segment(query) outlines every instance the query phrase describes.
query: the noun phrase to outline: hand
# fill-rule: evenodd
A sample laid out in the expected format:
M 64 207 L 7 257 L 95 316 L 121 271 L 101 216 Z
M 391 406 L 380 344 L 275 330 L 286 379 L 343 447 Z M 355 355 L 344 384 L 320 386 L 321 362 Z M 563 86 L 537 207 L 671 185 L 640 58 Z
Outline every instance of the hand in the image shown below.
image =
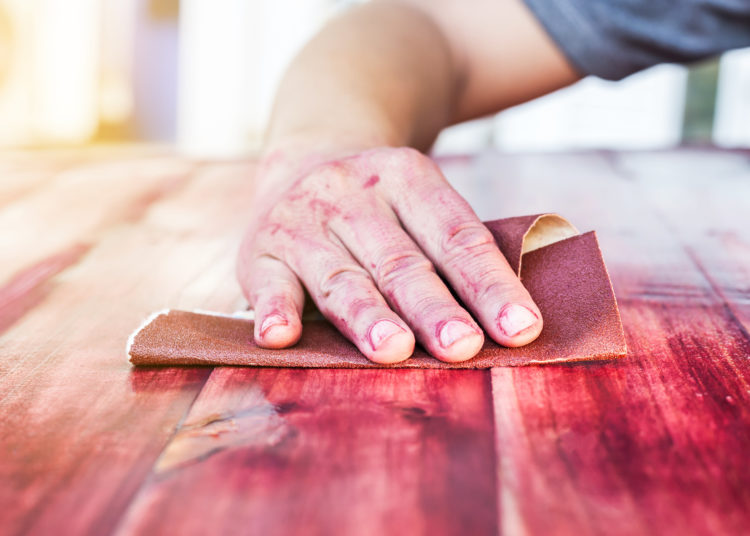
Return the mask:
M 306 153 L 304 158 L 276 151 L 262 160 L 253 219 L 239 252 L 238 279 L 255 313 L 255 340 L 261 347 L 282 348 L 295 344 L 301 335 L 301 314 L 304 302 L 303 284 L 322 313 L 372 361 L 393 364 L 411 356 L 416 339 L 431 355 L 449 363 L 473 358 L 483 345 L 484 335 L 474 317 L 497 343 L 507 346 L 521 346 L 537 338 L 543 326 L 539 310 L 470 206 L 448 183 L 432 159 L 410 148 L 376 148 L 360 152 Z M 459 305 L 438 271 L 475 317 Z

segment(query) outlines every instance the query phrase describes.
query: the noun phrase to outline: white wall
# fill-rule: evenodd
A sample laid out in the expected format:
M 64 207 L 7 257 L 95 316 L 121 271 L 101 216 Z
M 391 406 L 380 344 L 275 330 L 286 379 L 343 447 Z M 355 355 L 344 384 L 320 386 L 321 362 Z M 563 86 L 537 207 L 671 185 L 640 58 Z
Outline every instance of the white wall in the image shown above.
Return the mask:
M 492 147 L 505 151 L 557 151 L 596 148 L 627 149 L 652 149 L 672 146 L 680 142 L 687 72 L 683 66 L 663 65 L 638 73 L 619 82 L 611 82 L 589 77 L 572 86 L 536 100 L 504 111 L 491 118 L 471 122 L 446 129 L 439 138 L 434 150 L 436 154 L 458 153 Z M 750 147 L 750 48 L 726 53 L 722 55 L 713 138 L 717 145 L 728 147 Z
M 728 147 L 750 147 L 750 48 L 727 53 L 721 58 L 716 112 L 713 136 L 714 142 L 718 145 Z
M 271 2 L 252 2 L 245 0 L 182 0 L 180 16 L 180 63 L 178 89 L 178 146 L 186 153 L 203 156 L 233 156 L 245 153 L 257 146 L 267 123 L 276 87 L 289 61 L 335 9 L 335 2 L 331 0 L 287 0 Z
M 589 77 L 570 87 L 527 104 L 507 110 L 495 118 L 495 147 L 513 151 L 526 150 L 567 150 L 594 147 L 628 149 L 635 149 L 672 146 L 680 141 L 687 70 L 683 67 L 665 64 L 634 75 L 620 82 L 611 82 Z
M 589 77 L 571 86 L 530 102 L 509 109 L 496 115 L 491 121 L 475 121 L 475 151 L 479 143 L 505 151 L 559 151 L 592 148 L 637 149 L 674 146 L 680 141 L 687 71 L 681 66 L 663 65 L 634 75 L 620 82 L 611 82 Z M 434 149 L 437 154 L 466 151 L 470 132 L 460 125 L 444 131 Z

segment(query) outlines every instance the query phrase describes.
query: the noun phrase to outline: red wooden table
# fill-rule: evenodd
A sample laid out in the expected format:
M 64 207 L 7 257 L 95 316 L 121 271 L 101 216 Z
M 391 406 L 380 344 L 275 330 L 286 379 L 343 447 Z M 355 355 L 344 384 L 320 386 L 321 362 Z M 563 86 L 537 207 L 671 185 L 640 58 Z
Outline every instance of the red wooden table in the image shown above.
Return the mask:
M 3 153 L 0 163 L 0 534 L 347 534 L 718 535 L 750 532 L 750 153 L 687 149 L 664 152 L 515 155 L 484 154 L 440 161 L 445 173 L 484 218 L 555 211 L 571 219 L 582 230 L 597 229 L 619 301 L 631 355 L 617 362 L 475 371 L 419 370 L 296 370 L 221 368 L 132 369 L 124 354 L 126 337 L 147 313 L 165 307 L 233 311 L 244 306 L 233 276 L 234 255 L 253 190 L 253 162 L 189 162 L 154 148 L 44 153 Z

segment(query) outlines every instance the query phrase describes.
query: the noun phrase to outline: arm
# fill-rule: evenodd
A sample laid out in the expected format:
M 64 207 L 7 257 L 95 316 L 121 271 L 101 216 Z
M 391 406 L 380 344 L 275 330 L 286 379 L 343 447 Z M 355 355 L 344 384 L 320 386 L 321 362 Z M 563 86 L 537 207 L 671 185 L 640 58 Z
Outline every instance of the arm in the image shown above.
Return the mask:
M 539 311 L 469 206 L 448 184 L 431 160 L 411 148 L 428 149 L 440 130 L 451 123 L 490 113 L 573 82 L 577 76 L 519 0 L 491 0 L 468 3 L 457 0 L 382 1 L 355 8 L 327 25 L 294 60 L 280 86 L 270 124 L 251 224 L 239 254 L 238 275 L 244 292 L 256 312 L 255 341 L 266 347 L 285 347 L 299 339 L 305 287 L 322 312 L 372 360 L 394 363 L 410 356 L 416 338 L 432 355 L 451 362 L 474 356 L 483 343 L 483 334 L 470 314 L 456 302 L 436 271 L 446 280 L 493 339 L 507 346 L 523 345 L 537 337 L 543 325 Z

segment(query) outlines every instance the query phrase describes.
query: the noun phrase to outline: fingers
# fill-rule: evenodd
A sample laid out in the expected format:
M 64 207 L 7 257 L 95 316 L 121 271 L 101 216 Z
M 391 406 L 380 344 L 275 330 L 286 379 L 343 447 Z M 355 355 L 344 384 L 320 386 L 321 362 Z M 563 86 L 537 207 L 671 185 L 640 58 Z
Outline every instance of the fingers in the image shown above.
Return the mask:
M 372 361 L 391 364 L 406 359 L 412 354 L 416 338 L 434 356 L 445 361 L 461 361 L 473 357 L 482 347 L 484 334 L 470 315 L 456 300 L 435 269 L 436 267 L 494 340 L 506 346 L 519 346 L 535 340 L 542 328 L 542 318 L 538 308 L 501 253 L 489 231 L 483 226 L 469 206 L 449 185 L 433 162 L 416 151 L 405 149 L 386 149 L 362 154 L 357 161 L 327 165 L 294 183 L 294 192 L 276 204 L 253 233 L 240 258 L 241 281 L 256 312 L 255 339 L 261 347 L 280 348 L 296 343 L 301 334 L 301 312 L 304 300 L 303 283 L 322 313 Z
M 493 339 L 504 346 L 522 346 L 537 338 L 542 328 L 542 319 L 540 311 L 498 248 L 491 234 L 477 217 L 466 201 L 450 186 L 432 161 L 417 153 L 405 156 L 411 161 L 390 167 L 383 181 L 401 183 L 401 188 L 387 188 L 385 192 L 399 192 L 389 199 L 402 224 L 440 271 Z
M 356 204 L 357 210 L 331 221 L 331 228 L 363 267 L 367 267 L 380 291 L 400 317 L 404 319 L 414 332 L 418 341 L 434 356 L 444 361 L 453 362 L 466 360 L 476 355 L 483 345 L 484 335 L 469 313 L 458 304 L 429 261 L 400 226 L 390 210 L 386 212 L 370 206 L 371 210 L 366 210 L 366 204 Z
M 293 345 L 299 340 L 302 331 L 301 314 L 304 303 L 304 293 L 300 282 L 288 266 L 279 260 L 268 256 L 261 256 L 251 262 L 246 275 L 243 273 L 242 282 L 255 315 L 254 330 L 254 339 L 259 346 L 267 348 L 283 348 Z
M 399 316 L 392 311 L 365 270 L 359 266 L 347 251 L 333 243 L 322 241 L 293 260 L 293 268 L 299 275 L 321 312 L 372 361 L 385 364 L 400 362 L 410 357 L 413 353 L 415 342 L 414 334 Z

